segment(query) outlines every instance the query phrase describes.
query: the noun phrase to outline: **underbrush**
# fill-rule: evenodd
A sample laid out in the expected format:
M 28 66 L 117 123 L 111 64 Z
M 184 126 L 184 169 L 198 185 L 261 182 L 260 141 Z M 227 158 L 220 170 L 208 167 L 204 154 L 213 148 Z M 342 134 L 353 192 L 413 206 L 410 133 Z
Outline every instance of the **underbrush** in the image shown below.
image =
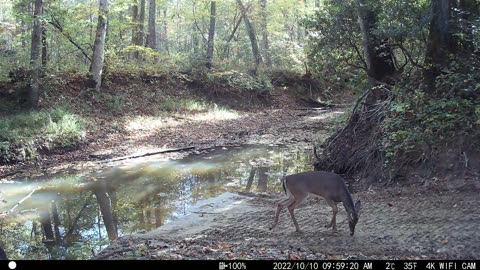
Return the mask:
M 52 150 L 58 148 L 72 147 L 78 144 L 85 136 L 85 130 L 84 121 L 77 115 L 69 112 L 67 109 L 59 107 L 44 111 L 23 113 L 7 117 L 0 119 L 0 162 L 8 163 L 9 162 L 21 161 L 34 159 L 40 150 Z
M 325 143 L 321 157 L 314 167 L 319 170 L 333 170 L 340 173 L 365 177 L 372 181 L 402 179 L 412 174 L 422 174 L 429 176 L 445 173 L 472 171 L 480 170 L 480 149 L 478 145 L 480 137 L 480 77 L 477 72 L 471 72 L 471 67 L 453 64 L 436 78 L 435 91 L 428 91 L 421 83 L 422 78 L 405 78 L 393 87 L 381 87 L 376 91 L 383 91 L 385 99 L 377 104 L 368 104 L 364 103 L 371 91 L 366 92 L 360 99 L 343 128 L 334 133 Z M 472 69 L 478 70 L 479 66 Z

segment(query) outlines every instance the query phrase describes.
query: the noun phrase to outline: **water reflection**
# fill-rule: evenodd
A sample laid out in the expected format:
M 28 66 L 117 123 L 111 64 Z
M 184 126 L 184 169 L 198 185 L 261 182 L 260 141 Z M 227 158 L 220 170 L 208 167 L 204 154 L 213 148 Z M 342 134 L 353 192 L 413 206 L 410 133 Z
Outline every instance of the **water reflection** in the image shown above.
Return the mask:
M 287 173 L 293 173 L 311 169 L 310 149 L 300 149 L 276 146 L 245 146 L 228 149 L 220 148 L 190 156 L 182 160 L 144 163 L 133 163 L 121 167 L 117 167 L 84 177 L 69 176 L 43 181 L 0 184 L 0 193 L 4 202 L 0 207 L 0 212 L 5 214 L 0 219 L 0 243 L 10 259 L 89 259 L 112 241 L 120 236 L 136 232 L 146 232 L 188 214 L 190 207 L 198 201 L 216 196 L 226 191 L 268 192 L 280 188 L 278 178 Z M 11 208 L 15 208 L 12 213 L 7 213 Z M 29 196 L 33 189 L 35 192 Z

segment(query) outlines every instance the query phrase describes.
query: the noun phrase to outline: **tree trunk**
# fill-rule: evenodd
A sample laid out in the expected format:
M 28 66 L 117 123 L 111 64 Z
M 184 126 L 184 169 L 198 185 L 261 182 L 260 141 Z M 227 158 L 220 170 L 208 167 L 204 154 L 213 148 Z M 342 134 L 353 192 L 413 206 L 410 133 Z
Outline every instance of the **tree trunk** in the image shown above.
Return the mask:
M 167 29 L 167 11 L 166 7 L 163 11 L 164 18 L 163 25 L 164 27 L 163 31 L 164 31 L 162 36 L 161 34 L 161 38 L 164 49 L 168 54 L 169 52 Z
M 246 189 L 245 189 L 247 192 L 250 191 L 254 178 L 256 172 L 256 168 L 252 167 L 251 171 L 250 171 L 248 180 L 247 181 Z
M 139 11 L 138 0 L 133 0 L 132 9 L 131 7 L 132 13 L 132 45 L 138 45 L 139 43 Z M 138 59 L 139 55 L 138 51 L 135 50 L 132 54 L 133 59 Z
M 268 174 L 267 176 L 268 168 L 266 167 L 261 167 L 259 168 L 258 181 L 257 190 L 261 192 L 266 192 L 266 191 L 268 187 Z
M 139 42 L 135 45 L 142 46 L 143 46 L 145 37 L 144 24 L 145 26 L 145 9 L 146 1 L 144 0 L 140 0 L 139 22 L 138 41 Z
M 40 76 L 40 54 L 41 32 L 41 23 L 40 18 L 42 11 L 42 0 L 35 0 L 33 24 L 32 34 L 31 51 L 30 65 L 32 70 L 30 81 L 30 90 L 29 97 L 30 107 L 35 110 L 38 109 L 39 94 L 40 88 L 39 84 Z
M 147 47 L 148 47 L 154 50 L 156 50 L 156 0 L 149 0 L 149 15 L 148 26 Z
M 192 45 L 193 49 L 194 57 L 197 57 L 199 53 L 199 40 L 197 30 L 195 26 L 195 23 L 193 23 L 192 26 Z
M 48 242 L 53 242 L 54 240 L 54 233 L 52 229 L 52 224 L 49 210 L 48 205 L 46 205 L 41 209 L 40 210 L 40 222 L 42 226 L 44 232 L 45 240 Z
M 105 181 L 101 181 L 95 188 L 94 193 L 97 199 L 97 202 L 100 208 L 104 223 L 108 236 L 109 240 L 112 241 L 118 238 L 112 210 L 111 203 L 106 186 Z
M 132 12 L 132 45 L 136 45 L 138 42 L 138 27 L 139 23 L 138 8 L 138 0 L 133 0 L 133 3 L 131 8 Z
M 213 60 L 214 42 L 215 27 L 216 19 L 216 2 L 217 1 L 213 0 L 211 2 L 210 23 L 208 35 L 207 50 L 207 55 L 206 64 L 207 68 L 212 68 L 213 64 Z
M 162 212 L 162 210 L 160 206 L 157 206 L 155 209 L 155 228 L 157 228 L 163 225 Z
M 388 80 L 388 77 L 394 74 L 396 70 L 393 59 L 393 54 L 387 40 L 378 40 L 373 33 L 376 27 L 376 17 L 374 12 L 370 6 L 367 0 L 357 0 L 358 16 L 359 23 L 362 34 L 367 73 L 370 86 L 374 86 L 381 82 Z M 372 104 L 381 99 L 379 91 L 373 91 L 373 95 L 368 96 L 367 103 Z
M 376 18 L 375 14 L 371 9 L 367 0 L 357 0 L 358 8 L 358 14 L 360 27 L 362 34 L 364 46 L 365 56 L 367 67 L 367 72 L 372 85 L 376 85 L 375 81 L 383 81 L 385 77 L 393 74 L 395 70 L 391 48 L 386 40 L 378 40 L 372 32 L 376 27 Z
M 265 58 L 265 63 L 268 68 L 272 68 L 272 64 L 270 55 L 268 38 L 267 21 L 267 0 L 260 0 L 261 14 L 261 24 L 260 24 L 262 35 L 262 52 Z
M 146 226 L 146 230 L 149 231 L 152 229 L 152 212 L 150 207 L 148 205 L 145 210 Z
M 47 33 L 47 27 L 46 23 L 42 23 L 41 35 L 42 51 L 42 55 L 41 60 L 42 68 L 46 68 L 48 60 L 48 52 Z M 43 8 L 42 10 L 42 15 L 43 13 Z
M 430 24 L 429 42 L 428 42 L 425 60 L 425 66 L 427 67 L 424 72 L 424 77 L 425 83 L 429 92 L 434 91 L 435 85 L 435 78 L 439 75 L 441 67 L 448 65 L 449 59 L 449 54 L 456 51 L 454 39 L 452 36 L 450 28 L 450 16 L 452 0 L 432 0 L 432 16 Z
M 139 216 L 140 228 L 146 230 L 145 215 L 146 202 L 144 201 L 142 201 L 140 205 L 141 207 L 139 209 Z
M 254 62 L 255 66 L 254 73 L 256 73 L 258 69 L 258 66 L 262 64 L 263 63 L 262 58 L 259 51 L 258 40 L 257 42 L 256 32 L 254 27 L 248 18 L 247 13 L 246 15 L 246 10 L 241 0 L 237 0 L 237 3 L 240 8 L 246 28 L 251 42 L 252 52 L 254 58 Z
M 106 24 L 108 12 L 108 0 L 100 0 L 99 5 L 99 12 L 97 28 L 96 36 L 94 45 L 93 62 L 92 60 L 91 70 L 94 82 L 95 82 L 95 87 L 96 91 L 100 91 L 103 70 L 104 62 L 104 51 L 106 32 Z
M 61 245 L 63 241 L 60 232 L 60 220 L 58 211 L 57 206 L 55 201 L 52 201 L 51 205 L 52 211 L 53 220 L 54 228 L 55 238 L 57 245 Z
M 243 16 L 240 16 L 240 17 L 235 24 L 231 34 L 230 34 L 226 40 L 226 45 L 225 45 L 223 54 L 222 59 L 224 59 L 228 57 L 229 51 L 229 44 L 235 35 L 236 32 L 243 18 Z

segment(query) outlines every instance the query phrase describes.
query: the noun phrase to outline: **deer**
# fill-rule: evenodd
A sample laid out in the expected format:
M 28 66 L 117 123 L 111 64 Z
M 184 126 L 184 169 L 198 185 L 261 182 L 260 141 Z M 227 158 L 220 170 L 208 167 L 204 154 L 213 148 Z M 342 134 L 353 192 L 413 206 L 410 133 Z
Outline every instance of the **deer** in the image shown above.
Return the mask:
M 337 233 L 336 220 L 336 216 L 338 212 L 337 203 L 342 202 L 346 210 L 349 224 L 350 234 L 352 237 L 355 232 L 355 227 L 359 219 L 361 204 L 359 199 L 354 205 L 352 197 L 346 186 L 342 177 L 332 172 L 322 171 L 313 171 L 289 175 L 284 177 L 280 180 L 287 198 L 278 201 L 273 225 L 268 229 L 272 230 L 278 224 L 279 214 L 284 207 L 287 207 L 297 232 L 301 232 L 294 214 L 294 209 L 309 195 L 313 195 L 319 197 L 323 197 L 327 202 L 334 212 L 330 223 L 325 226 L 328 228 L 332 227 L 334 233 Z

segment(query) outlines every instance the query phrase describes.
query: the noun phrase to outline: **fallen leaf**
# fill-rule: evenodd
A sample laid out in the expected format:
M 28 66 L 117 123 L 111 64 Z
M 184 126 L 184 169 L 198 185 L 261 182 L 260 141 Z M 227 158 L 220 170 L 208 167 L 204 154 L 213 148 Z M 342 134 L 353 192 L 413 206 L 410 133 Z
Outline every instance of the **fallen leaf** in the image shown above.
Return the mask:
M 290 254 L 289 257 L 290 260 L 300 260 L 301 259 L 298 255 L 292 254 Z
M 228 249 L 232 247 L 231 245 L 220 243 L 219 246 L 224 249 Z

